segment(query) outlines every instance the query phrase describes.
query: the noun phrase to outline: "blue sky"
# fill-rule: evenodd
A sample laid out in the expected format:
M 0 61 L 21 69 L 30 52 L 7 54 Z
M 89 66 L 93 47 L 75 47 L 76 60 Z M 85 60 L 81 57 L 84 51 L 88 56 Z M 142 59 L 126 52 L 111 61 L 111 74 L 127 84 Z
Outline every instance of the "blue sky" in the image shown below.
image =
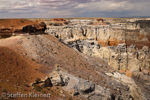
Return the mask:
M 149 3 L 150 5 L 150 0 L 0 0 L 0 18 L 57 18 L 55 17 L 61 18 L 80 17 L 123 17 L 142 16 L 150 16 L 150 8 Z

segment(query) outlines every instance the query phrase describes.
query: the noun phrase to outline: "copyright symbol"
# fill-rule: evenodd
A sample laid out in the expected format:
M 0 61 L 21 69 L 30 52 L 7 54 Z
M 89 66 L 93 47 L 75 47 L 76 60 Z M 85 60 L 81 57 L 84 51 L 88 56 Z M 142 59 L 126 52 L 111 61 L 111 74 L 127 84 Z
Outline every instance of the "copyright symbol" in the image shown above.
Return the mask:
M 1 95 L 2 97 L 6 97 L 6 93 L 2 93 Z

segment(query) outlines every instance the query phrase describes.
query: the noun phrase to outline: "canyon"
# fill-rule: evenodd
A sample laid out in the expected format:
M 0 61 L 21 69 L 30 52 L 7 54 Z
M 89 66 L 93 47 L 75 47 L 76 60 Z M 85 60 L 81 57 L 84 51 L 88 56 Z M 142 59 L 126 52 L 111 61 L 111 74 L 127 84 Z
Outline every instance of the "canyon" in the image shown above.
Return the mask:
M 48 26 L 48 28 L 46 32 L 53 35 L 58 38 L 64 43 L 69 46 L 87 55 L 100 58 L 105 59 L 108 64 L 108 65 L 112 66 L 117 70 L 123 71 L 127 71 L 127 70 L 132 72 L 135 71 L 141 71 L 144 69 L 149 70 L 150 62 L 149 48 L 150 46 L 150 27 L 149 29 L 150 22 L 149 20 L 135 19 L 137 20 L 131 19 L 118 20 L 120 20 L 118 22 L 114 22 L 109 20 L 100 20 L 100 22 L 93 20 L 75 20 L 69 22 L 73 22 L 74 25 L 56 26 Z M 99 23 L 99 25 L 88 25 L 89 22 L 95 23 Z M 108 23 L 110 24 L 105 24 Z
M 28 80 L 27 84 L 31 84 L 32 90 L 31 89 L 28 91 L 34 91 L 38 86 L 40 90 L 41 89 L 48 88 L 52 94 L 52 98 L 58 100 L 60 99 L 65 100 L 76 99 L 105 100 L 150 100 L 150 48 L 150 18 L 87 18 L 83 19 L 73 18 L 56 18 L 54 19 L 26 19 L 4 20 L 0 20 L 0 37 L 1 35 L 0 44 L 1 48 L 9 48 L 8 51 L 14 50 L 12 51 L 18 54 L 17 55 L 23 62 L 28 61 L 29 66 L 26 70 L 30 70 L 30 76 L 26 72 L 25 76 L 21 76 L 25 74 L 20 74 L 21 79 L 26 76 L 29 77 L 24 80 Z M 9 78 L 7 79 L 7 74 L 3 73 L 2 75 L 6 78 L 1 77 L 0 79 L 5 82 L 0 82 L 1 88 L 6 88 L 4 84 L 17 84 Z M 1 68 L 5 68 L 5 60 L 1 62 L 3 64 Z M 35 76 L 40 78 L 38 81 L 34 82 Z M 15 23 L 12 28 L 10 22 Z M 25 88 L 22 83 L 20 83 L 20 86 Z M 52 93 L 51 89 L 57 92 L 56 93 Z M 8 69 L 7 73 L 12 73 Z M 6 55 L 4 52 L 0 55 Z M 24 62 L 22 65 L 27 66 Z M 17 73 L 17 69 L 15 69 L 15 73 Z M 20 73 L 22 72 L 20 68 L 19 70 Z M 20 79 L 17 77 L 16 81 Z M 35 68 L 35 70 L 29 68 Z M 10 82 L 6 81 L 10 79 Z

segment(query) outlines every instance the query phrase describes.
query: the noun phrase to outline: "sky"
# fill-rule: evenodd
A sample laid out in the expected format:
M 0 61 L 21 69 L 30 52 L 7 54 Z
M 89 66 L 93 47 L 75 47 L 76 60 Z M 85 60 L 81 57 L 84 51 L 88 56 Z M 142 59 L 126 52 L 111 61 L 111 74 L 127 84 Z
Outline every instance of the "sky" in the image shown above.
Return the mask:
M 146 16 L 150 16 L 150 0 L 0 0 L 0 18 L 66 18 L 85 17 L 123 17 Z

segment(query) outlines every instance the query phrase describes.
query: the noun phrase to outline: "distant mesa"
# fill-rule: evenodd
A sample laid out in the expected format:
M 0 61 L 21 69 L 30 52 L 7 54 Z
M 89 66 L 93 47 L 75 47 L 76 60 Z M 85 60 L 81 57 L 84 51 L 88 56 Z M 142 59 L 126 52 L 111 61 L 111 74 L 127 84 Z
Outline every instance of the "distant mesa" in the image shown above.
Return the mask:
M 67 21 L 65 19 L 61 18 L 55 18 L 50 21 Z
M 66 19 L 60 18 L 55 18 L 51 20 L 49 25 L 54 26 L 60 26 L 68 24 L 68 21 L 64 20 Z
M 103 22 L 104 20 L 101 18 L 96 20 L 99 21 Z
M 104 19 L 100 18 L 95 20 L 97 21 L 93 24 L 96 25 L 107 25 L 104 21 Z

